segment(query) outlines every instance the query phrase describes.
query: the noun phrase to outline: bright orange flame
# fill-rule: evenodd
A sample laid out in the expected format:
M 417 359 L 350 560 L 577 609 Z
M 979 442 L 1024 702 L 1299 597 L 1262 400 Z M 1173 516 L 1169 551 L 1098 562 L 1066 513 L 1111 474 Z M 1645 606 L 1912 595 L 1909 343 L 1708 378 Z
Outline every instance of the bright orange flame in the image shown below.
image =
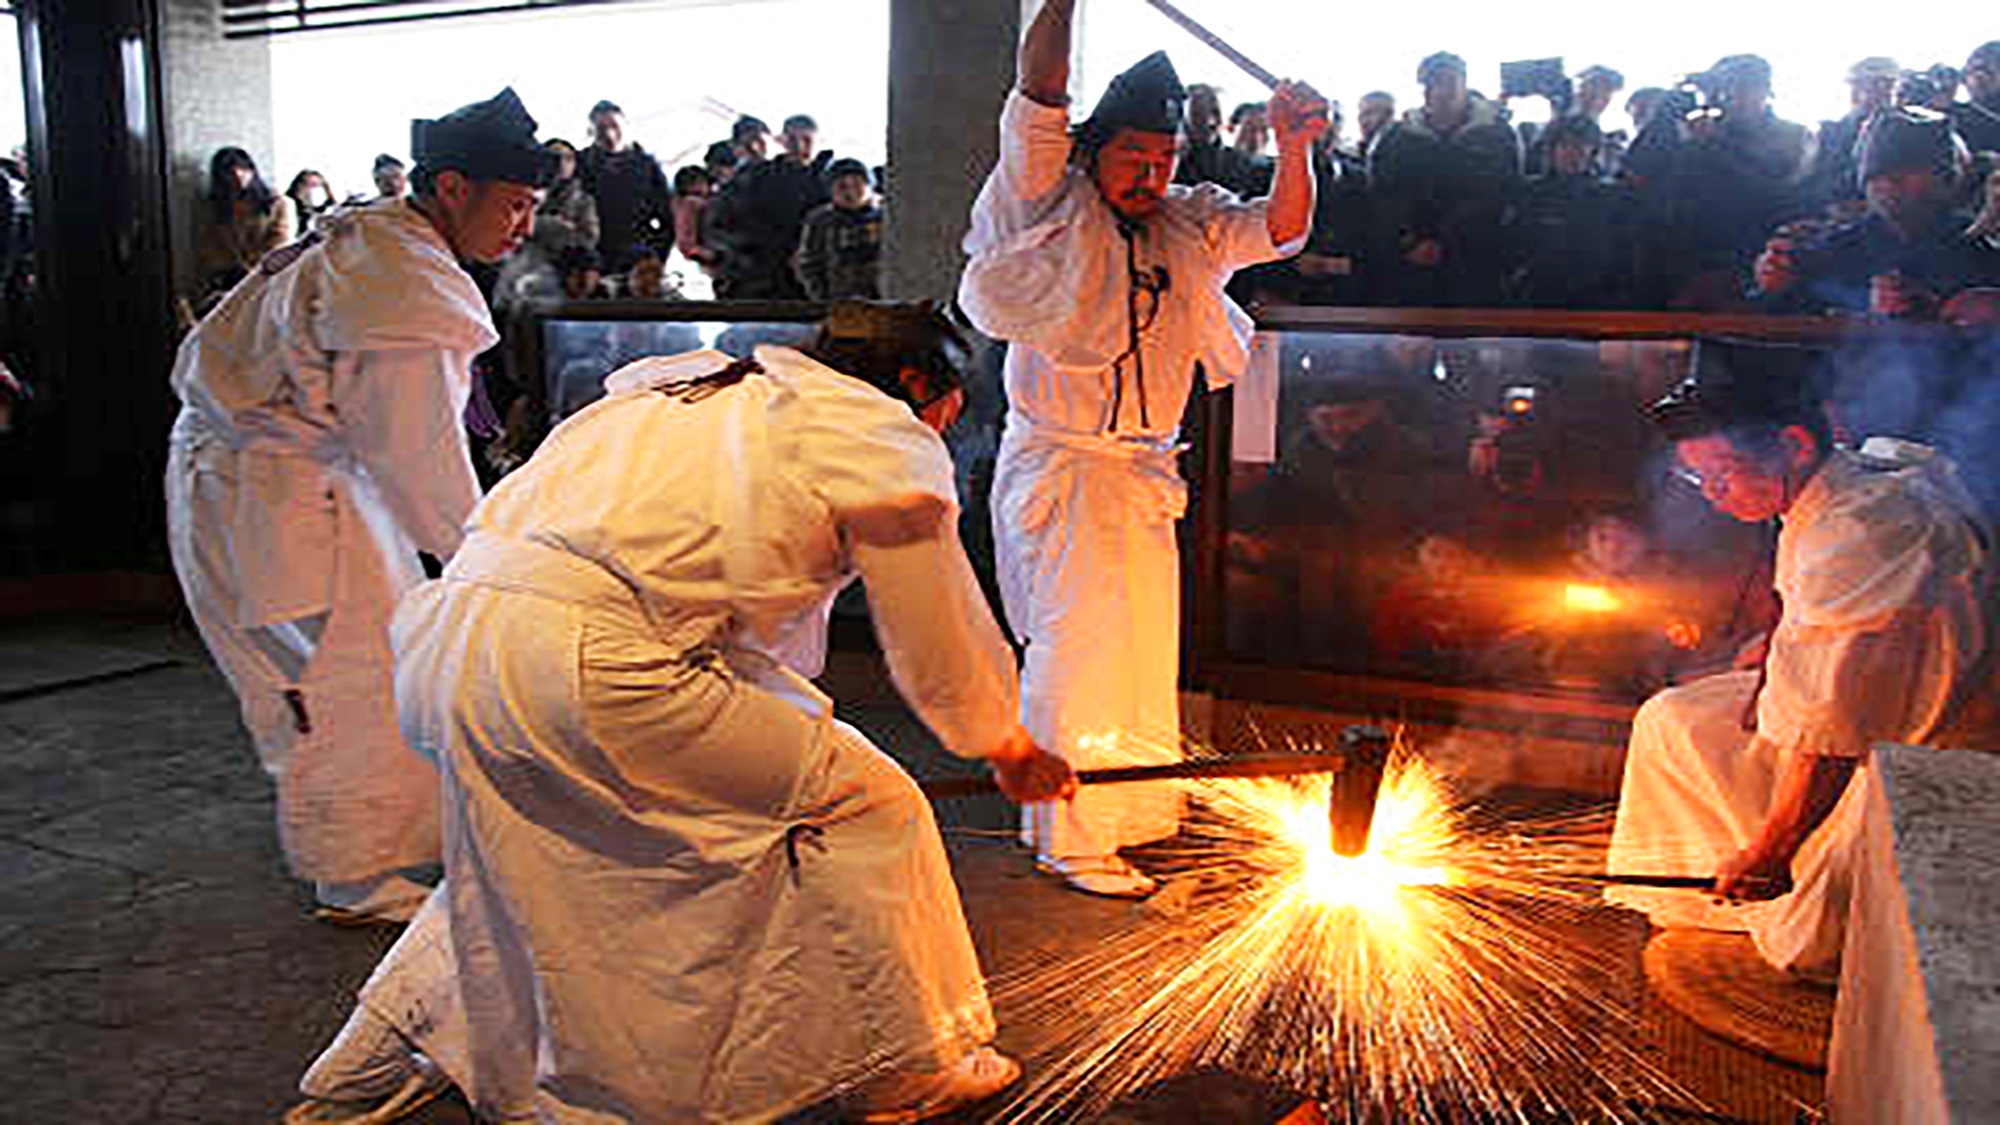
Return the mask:
M 1323 907 L 1351 907 L 1395 922 L 1404 888 L 1456 883 L 1455 873 L 1433 861 L 1453 844 L 1457 829 L 1447 788 L 1437 775 L 1417 761 L 1407 759 L 1392 765 L 1382 784 L 1366 850 L 1360 857 L 1342 857 L 1333 851 L 1327 808 L 1329 785 L 1232 787 L 1232 796 L 1256 807 L 1276 828 L 1280 847 L 1295 851 L 1299 859 L 1295 892 L 1308 903 Z
M 1564 589 L 1564 603 L 1566 608 L 1572 611 L 1588 613 L 1610 613 L 1621 608 L 1622 602 L 1608 590 L 1600 586 L 1580 584 L 1567 584 Z

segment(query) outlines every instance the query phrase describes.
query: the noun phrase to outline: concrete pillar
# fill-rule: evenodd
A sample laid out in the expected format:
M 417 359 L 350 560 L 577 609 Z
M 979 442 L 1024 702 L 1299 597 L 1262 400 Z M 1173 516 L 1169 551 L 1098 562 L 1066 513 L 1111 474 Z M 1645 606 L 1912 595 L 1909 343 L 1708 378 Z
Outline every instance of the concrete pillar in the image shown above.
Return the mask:
M 200 295 L 194 252 L 195 209 L 206 184 L 207 163 L 218 148 L 234 145 L 249 152 L 272 189 L 283 192 L 296 169 L 275 168 L 270 39 L 224 39 L 221 0 L 159 0 L 160 45 L 173 288 L 192 299 Z M 328 76 L 329 97 L 338 83 Z
M 885 290 L 898 299 L 948 298 L 954 294 L 964 259 L 959 248 L 975 195 L 997 156 L 998 113 L 1014 77 L 1015 54 L 1022 23 L 1022 0 L 891 0 L 891 30 Z

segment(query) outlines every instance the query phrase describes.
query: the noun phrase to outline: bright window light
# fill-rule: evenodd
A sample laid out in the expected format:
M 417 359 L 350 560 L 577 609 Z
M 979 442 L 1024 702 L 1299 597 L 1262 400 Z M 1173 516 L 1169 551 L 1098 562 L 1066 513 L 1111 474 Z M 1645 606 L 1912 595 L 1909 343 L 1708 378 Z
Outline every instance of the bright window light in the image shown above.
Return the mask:
M 378 152 L 407 158 L 411 118 L 436 116 L 513 85 L 539 123 L 542 136 L 589 144 L 588 108 L 604 98 L 625 108 L 627 134 L 659 159 L 669 177 L 682 164 L 698 163 L 707 144 L 724 138 L 738 113 L 755 114 L 776 130 L 785 116 L 804 112 L 818 120 L 820 146 L 879 165 L 886 150 L 889 0 L 739 0 L 724 4 L 586 6 L 516 17 L 483 17 L 274 37 L 272 44 L 276 164 L 265 177 L 281 189 L 301 167 L 322 170 L 342 196 L 371 190 L 370 169 Z

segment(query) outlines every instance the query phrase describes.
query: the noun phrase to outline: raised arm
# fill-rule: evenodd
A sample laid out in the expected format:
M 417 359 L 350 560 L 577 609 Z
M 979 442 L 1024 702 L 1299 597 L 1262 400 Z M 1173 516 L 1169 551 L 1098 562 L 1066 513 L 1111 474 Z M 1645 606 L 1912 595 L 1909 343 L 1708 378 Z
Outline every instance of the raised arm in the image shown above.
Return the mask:
M 1315 202 L 1315 181 L 1312 157 L 1312 144 L 1329 126 L 1327 101 L 1308 84 L 1289 81 L 1280 84 L 1269 101 L 1270 118 L 1279 145 L 1278 167 L 1267 214 L 1267 224 L 1272 244 L 1282 247 L 1304 238 L 1310 231 Z
M 1017 59 L 1018 88 L 1026 96 L 1046 106 L 1066 106 L 1076 0 L 1045 0 L 1024 37 Z

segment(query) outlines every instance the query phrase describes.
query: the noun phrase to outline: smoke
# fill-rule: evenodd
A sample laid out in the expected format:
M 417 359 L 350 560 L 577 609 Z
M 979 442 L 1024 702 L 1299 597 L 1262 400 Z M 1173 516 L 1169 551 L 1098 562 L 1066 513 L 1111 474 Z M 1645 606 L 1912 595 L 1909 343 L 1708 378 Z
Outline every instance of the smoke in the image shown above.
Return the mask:
M 1868 437 L 1893 437 L 1933 446 L 1956 463 L 1967 486 L 1989 519 L 2000 511 L 2000 337 L 1989 332 L 1915 329 L 1852 338 L 1833 354 L 1827 372 L 1825 403 L 1839 442 L 1855 449 Z

